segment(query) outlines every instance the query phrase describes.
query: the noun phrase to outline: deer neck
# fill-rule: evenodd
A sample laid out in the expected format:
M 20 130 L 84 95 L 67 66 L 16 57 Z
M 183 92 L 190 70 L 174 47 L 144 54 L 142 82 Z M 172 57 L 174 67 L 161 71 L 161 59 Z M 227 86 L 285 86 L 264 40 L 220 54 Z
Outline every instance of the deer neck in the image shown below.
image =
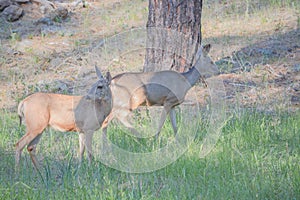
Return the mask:
M 199 71 L 194 65 L 190 70 L 184 73 L 181 74 L 186 78 L 189 83 L 190 83 L 191 87 L 194 86 L 201 76 Z

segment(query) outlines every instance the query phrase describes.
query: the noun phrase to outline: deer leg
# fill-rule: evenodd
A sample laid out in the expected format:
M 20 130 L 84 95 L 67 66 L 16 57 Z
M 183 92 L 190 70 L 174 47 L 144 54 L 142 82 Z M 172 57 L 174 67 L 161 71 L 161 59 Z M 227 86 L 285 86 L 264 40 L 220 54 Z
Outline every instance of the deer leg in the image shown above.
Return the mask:
M 88 132 L 90 133 L 86 133 L 85 140 L 85 144 L 87 151 L 87 156 L 89 165 L 91 165 L 92 159 L 92 142 L 93 132 Z
M 19 167 L 20 157 L 21 159 L 21 154 L 23 149 L 29 142 L 26 141 L 29 140 L 30 134 L 28 133 L 26 133 L 16 144 L 15 160 L 15 165 L 17 169 Z
M 139 134 L 137 130 L 129 123 L 131 122 L 128 122 L 127 117 L 130 113 L 130 111 L 128 110 L 123 109 L 122 111 L 118 111 L 117 115 L 116 116 L 123 125 L 131 131 L 134 135 L 138 136 Z
M 30 155 L 30 156 L 35 168 L 37 169 L 39 168 L 39 164 L 37 159 L 36 156 L 36 146 L 39 141 L 42 134 L 37 135 L 29 144 L 28 143 L 27 149 Z
M 172 108 L 169 113 L 169 115 L 172 126 L 174 133 L 175 136 L 177 134 L 177 130 L 176 117 L 176 113 L 174 108 Z
M 88 132 L 86 133 L 79 133 L 79 160 L 81 164 L 83 157 L 83 155 L 86 148 L 87 150 L 87 156 L 89 164 L 89 165 L 91 164 L 92 156 L 92 142 L 93 132 Z
M 26 145 L 27 145 L 36 138 L 39 134 L 39 133 L 27 132 L 16 144 L 16 148 L 15 161 L 15 165 L 17 169 L 19 166 L 19 164 L 21 156 L 22 151 Z M 39 132 L 41 133 L 42 131 Z
M 125 127 L 132 131 L 132 132 L 136 132 L 136 131 L 132 125 L 128 122 L 127 118 L 119 118 L 119 119 Z
M 106 138 L 107 128 L 110 122 L 114 117 L 113 112 L 111 112 L 106 118 L 102 124 L 102 127 L 101 125 L 103 136 L 105 136 Z
M 79 161 L 81 164 L 83 156 L 85 149 L 85 139 L 86 141 L 85 134 L 83 133 L 79 133 Z
M 156 140 L 158 138 L 162 128 L 166 119 L 168 113 L 170 112 L 171 108 L 168 106 L 164 106 L 164 108 L 161 114 L 161 115 L 158 128 L 157 132 L 155 138 L 156 136 Z

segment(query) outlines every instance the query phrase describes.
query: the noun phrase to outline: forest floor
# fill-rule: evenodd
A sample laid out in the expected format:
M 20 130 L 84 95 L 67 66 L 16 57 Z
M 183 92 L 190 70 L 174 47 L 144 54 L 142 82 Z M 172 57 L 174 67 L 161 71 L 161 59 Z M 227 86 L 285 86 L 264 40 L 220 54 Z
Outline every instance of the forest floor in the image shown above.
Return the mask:
M 21 20 L 11 23 L 0 17 L 0 108 L 15 110 L 17 105 L 20 100 L 31 93 L 39 91 L 56 92 L 74 94 L 83 93 L 94 76 L 93 67 L 96 62 L 103 71 L 110 70 L 113 75 L 128 71 L 141 71 L 145 54 L 143 50 L 130 49 L 130 45 L 124 43 L 122 47 L 129 49 L 122 54 L 114 58 L 110 56 L 101 57 L 98 50 L 101 43 L 122 35 L 138 28 L 145 28 L 148 14 L 148 1 L 142 0 L 130 1 L 113 0 L 109 1 L 93 2 L 85 8 L 81 7 L 68 7 L 69 13 L 66 20 L 54 20 L 50 23 L 40 23 L 40 19 L 44 17 L 38 5 L 33 3 L 22 4 L 25 13 Z M 216 77 L 222 80 L 225 87 L 228 104 L 246 107 L 254 107 L 266 110 L 285 109 L 292 110 L 299 107 L 300 101 L 300 32 L 299 5 L 264 6 L 252 4 L 246 12 L 243 2 L 219 3 L 213 2 L 203 5 L 202 24 L 203 44 L 212 43 L 212 49 L 210 55 L 217 64 L 222 74 Z M 205 84 L 199 83 L 196 87 L 196 94 L 200 103 L 204 103 L 210 88 L 205 88 Z M 118 44 L 109 43 L 111 49 L 119 48 Z

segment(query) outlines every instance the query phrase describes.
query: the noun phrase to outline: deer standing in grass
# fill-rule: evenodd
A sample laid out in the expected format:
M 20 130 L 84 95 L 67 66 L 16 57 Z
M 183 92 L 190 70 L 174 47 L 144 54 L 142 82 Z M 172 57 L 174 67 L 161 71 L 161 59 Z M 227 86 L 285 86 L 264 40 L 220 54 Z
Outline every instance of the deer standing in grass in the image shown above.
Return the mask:
M 26 128 L 26 133 L 16 144 L 16 166 L 18 167 L 23 148 L 27 145 L 27 149 L 35 168 L 38 168 L 38 162 L 36 156 L 36 147 L 45 128 L 49 126 L 55 129 L 63 132 L 70 131 L 74 131 L 79 132 L 79 160 L 81 161 L 86 147 L 89 164 L 91 163 L 92 155 L 92 139 L 93 133 L 101 127 L 102 123 L 112 110 L 112 95 L 109 86 L 111 79 L 109 71 L 106 78 L 103 77 L 99 69 L 95 65 L 96 72 L 99 80 L 93 84 L 87 95 L 83 96 L 73 96 L 49 93 L 36 93 L 29 96 L 19 103 L 18 110 L 18 114 L 20 118 L 20 124 L 22 121 L 22 117 L 24 117 Z
M 111 85 L 111 89 L 113 97 L 113 106 L 112 111 L 102 125 L 104 136 L 106 133 L 108 124 L 113 118 L 117 118 L 120 121 L 135 134 L 139 134 L 128 121 L 127 118 L 131 111 L 142 105 L 151 106 L 163 106 L 163 111 L 162 111 L 156 135 L 157 138 L 161 130 L 166 119 L 167 115 L 169 115 L 173 130 L 175 134 L 177 133 L 176 116 L 174 108 L 183 102 L 186 94 L 190 88 L 194 86 L 201 76 L 206 77 L 219 74 L 218 68 L 212 61 L 208 55 L 211 46 L 210 44 L 203 47 L 199 47 L 196 57 L 196 63 L 190 70 L 184 73 L 177 73 L 179 72 L 169 70 L 156 72 L 134 73 L 125 73 L 115 76 L 112 80 Z

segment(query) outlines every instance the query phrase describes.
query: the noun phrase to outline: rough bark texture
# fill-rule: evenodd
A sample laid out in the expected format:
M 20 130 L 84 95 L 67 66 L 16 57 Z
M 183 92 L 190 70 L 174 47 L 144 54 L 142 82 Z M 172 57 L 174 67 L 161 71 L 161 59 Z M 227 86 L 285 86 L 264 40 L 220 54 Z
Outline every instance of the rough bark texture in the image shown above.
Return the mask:
M 147 46 L 144 71 L 156 71 L 169 69 L 173 69 L 181 72 L 186 70 L 191 66 L 194 61 L 194 56 L 201 41 L 201 22 L 202 0 L 149 0 L 149 12 L 147 26 Z

